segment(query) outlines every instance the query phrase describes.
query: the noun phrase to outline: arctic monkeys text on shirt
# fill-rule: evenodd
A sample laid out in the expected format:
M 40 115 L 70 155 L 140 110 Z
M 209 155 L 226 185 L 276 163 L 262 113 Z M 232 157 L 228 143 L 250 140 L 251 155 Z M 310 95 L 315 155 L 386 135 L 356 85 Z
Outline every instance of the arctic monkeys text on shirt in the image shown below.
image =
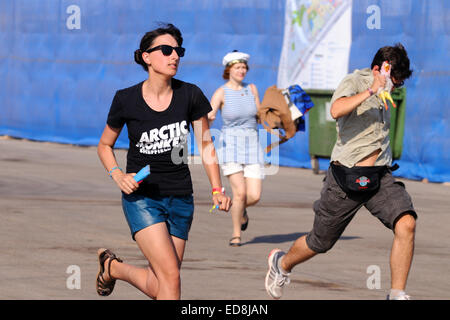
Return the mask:
M 197 120 L 212 110 L 208 100 L 197 86 L 172 78 L 172 86 L 173 92 L 172 99 L 167 109 L 160 112 L 154 110 L 143 100 L 142 89 L 143 82 L 131 87 L 117 91 L 113 100 L 108 116 L 107 124 L 113 128 L 121 128 L 126 124 L 128 129 L 129 147 L 127 158 L 127 173 L 137 172 L 148 163 L 151 167 L 151 173 L 141 184 L 136 193 L 149 196 L 184 195 L 192 194 L 192 184 L 188 165 L 182 161 L 171 161 L 175 153 L 178 159 L 187 153 L 187 140 L 190 133 L 190 122 Z
M 149 132 L 143 132 L 139 141 L 136 146 L 140 148 L 139 152 L 146 154 L 157 154 L 166 152 L 171 151 L 173 147 L 178 147 L 181 143 L 181 145 L 185 145 L 187 141 L 187 136 L 189 133 L 189 126 L 186 120 L 184 120 L 180 123 L 178 122 L 165 125 L 158 129 L 158 128 L 151 129 Z

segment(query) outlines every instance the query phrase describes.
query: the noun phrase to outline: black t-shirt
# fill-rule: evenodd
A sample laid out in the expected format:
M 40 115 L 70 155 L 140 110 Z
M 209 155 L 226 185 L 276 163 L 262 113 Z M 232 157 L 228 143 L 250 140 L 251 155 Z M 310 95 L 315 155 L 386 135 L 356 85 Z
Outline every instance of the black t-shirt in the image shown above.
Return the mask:
M 128 129 L 129 147 L 127 155 L 126 173 L 136 173 L 144 166 L 150 164 L 150 174 L 140 185 L 136 193 L 148 196 L 189 195 L 193 193 L 192 184 L 189 168 L 185 160 L 187 156 L 187 140 L 190 133 L 190 123 L 202 117 L 212 110 L 208 100 L 197 86 L 172 78 L 172 86 L 173 92 L 172 99 L 167 109 L 160 112 L 154 110 L 149 107 L 143 98 L 142 91 L 143 82 L 131 87 L 117 91 L 115 95 L 108 115 L 107 124 L 113 128 L 122 128 L 125 123 Z

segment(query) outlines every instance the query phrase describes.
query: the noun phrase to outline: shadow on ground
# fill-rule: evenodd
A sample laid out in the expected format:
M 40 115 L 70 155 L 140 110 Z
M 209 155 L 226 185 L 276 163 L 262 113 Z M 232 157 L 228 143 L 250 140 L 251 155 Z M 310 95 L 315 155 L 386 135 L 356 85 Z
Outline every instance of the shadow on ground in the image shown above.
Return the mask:
M 243 245 L 259 243 L 267 243 L 276 244 L 288 242 L 292 242 L 296 240 L 300 237 L 309 233 L 301 232 L 300 233 L 280 234 L 266 235 L 262 236 L 258 236 L 249 241 L 241 244 Z M 350 240 L 359 239 L 362 237 L 352 236 L 343 236 L 339 238 L 341 239 L 339 240 Z

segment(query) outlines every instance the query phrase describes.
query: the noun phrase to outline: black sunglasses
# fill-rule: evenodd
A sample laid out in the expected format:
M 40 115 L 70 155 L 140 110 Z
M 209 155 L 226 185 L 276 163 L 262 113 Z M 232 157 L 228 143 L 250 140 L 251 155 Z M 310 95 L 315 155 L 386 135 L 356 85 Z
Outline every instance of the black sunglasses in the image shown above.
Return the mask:
M 394 88 L 400 88 L 404 85 L 404 81 L 401 81 L 394 83 L 392 80 Z
M 174 49 L 179 57 L 183 57 L 185 52 L 185 48 L 181 47 L 173 47 L 169 45 L 160 45 L 155 47 L 147 50 L 144 52 L 150 53 L 157 50 L 161 50 L 164 56 L 170 56 L 171 54 Z

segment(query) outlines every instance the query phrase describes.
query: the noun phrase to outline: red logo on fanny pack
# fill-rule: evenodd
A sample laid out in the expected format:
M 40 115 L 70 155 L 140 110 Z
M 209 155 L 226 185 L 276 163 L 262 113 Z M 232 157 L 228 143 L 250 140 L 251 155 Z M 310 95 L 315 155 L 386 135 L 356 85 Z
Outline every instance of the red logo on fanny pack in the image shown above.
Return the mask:
M 356 180 L 356 184 L 357 182 L 360 186 L 359 189 L 365 189 L 367 188 L 367 184 L 370 183 L 370 179 L 366 178 L 368 177 L 362 176 L 357 179 Z

